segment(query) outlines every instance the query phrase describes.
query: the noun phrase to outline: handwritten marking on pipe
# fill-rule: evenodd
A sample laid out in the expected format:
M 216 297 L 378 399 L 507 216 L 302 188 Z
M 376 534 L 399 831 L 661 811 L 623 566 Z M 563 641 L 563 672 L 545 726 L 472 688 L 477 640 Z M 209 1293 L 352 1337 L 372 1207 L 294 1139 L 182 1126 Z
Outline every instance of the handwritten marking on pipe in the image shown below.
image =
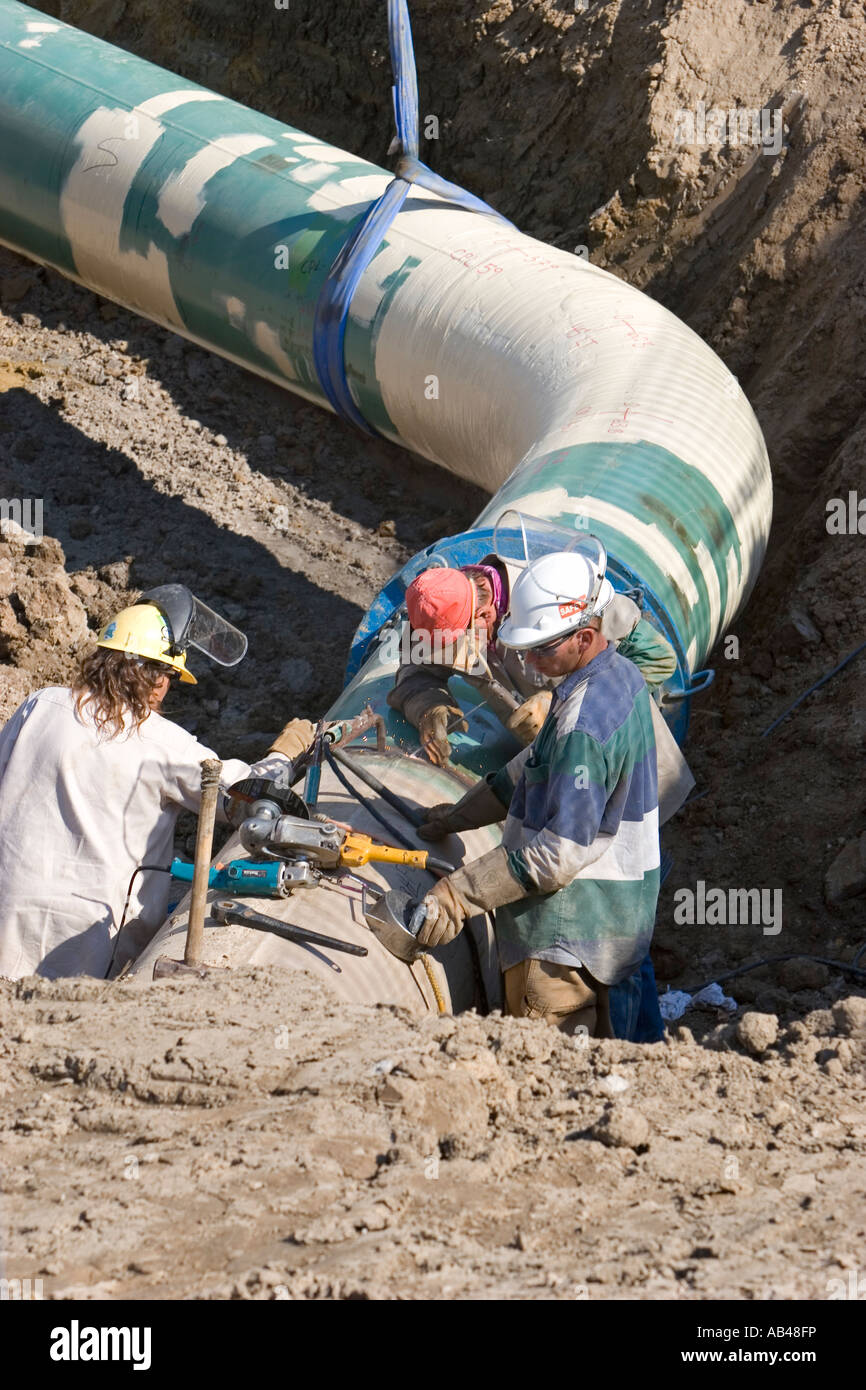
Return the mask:
M 666 424 L 672 424 L 673 420 L 668 417 L 657 416 L 654 412 L 644 410 L 638 405 L 624 404 L 622 413 L 617 412 L 608 427 L 608 434 L 623 434 L 631 421 L 629 417 L 633 415 L 638 415 Z M 612 412 L 600 411 L 595 413 L 602 416 Z
M 487 237 L 481 251 L 474 251 L 466 247 L 462 247 L 450 252 L 450 258 L 471 268 L 474 259 L 482 259 L 491 253 L 496 256 L 502 258 L 508 255 L 520 257 L 527 268 L 540 270 L 561 269 L 561 265 L 547 257 L 537 255 L 530 253 L 516 243 L 507 239 L 503 242 L 501 237 Z M 503 270 L 504 266 L 499 265 L 497 270 Z M 496 262 L 488 261 L 487 264 L 492 265 Z
M 615 410 L 594 410 L 588 406 L 581 407 L 571 415 L 562 430 L 587 420 L 596 418 L 605 419 L 611 416 L 607 433 L 622 434 L 631 423 L 631 416 L 638 416 L 668 424 L 674 423 L 672 419 L 660 416 L 651 411 L 644 410 L 638 403 L 624 402 L 622 407 Z
M 132 305 L 147 304 L 150 316 L 178 328 L 184 325 L 173 296 L 166 254 L 151 242 L 146 251 L 121 249 L 120 241 L 127 199 L 142 163 L 164 133 L 165 127 L 145 111 L 144 105 L 136 109 L 141 129 L 137 141 L 124 138 L 130 113 L 127 109 L 102 107 L 91 113 L 72 137 L 80 152 L 62 187 L 59 204 L 61 221 L 69 243 L 78 276 L 97 291 Z M 92 154 L 109 140 L 116 145 L 116 162 L 109 166 L 107 161 L 94 169 Z M 174 93 L 171 98 L 175 104 L 182 94 Z M 169 99 L 165 96 L 145 105 Z
M 96 149 L 104 154 L 108 157 L 102 160 L 97 160 L 84 168 L 83 173 L 89 173 L 99 168 L 106 167 L 111 168 L 117 165 L 119 161 L 115 152 L 106 148 L 106 141 L 101 141 Z M 109 137 L 112 139 L 124 138 L 122 137 Z
M 614 333 L 620 338 L 624 336 L 630 347 L 642 349 L 653 346 L 654 341 L 650 333 L 639 327 L 631 320 L 616 314 L 607 322 L 596 326 L 591 330 L 578 323 L 573 324 L 566 332 L 566 338 L 575 338 L 575 346 L 584 346 L 587 341 L 598 344 L 599 340 L 593 333 L 606 334 Z M 623 336 L 621 329 L 626 329 Z
M 489 273 L 498 274 L 502 272 L 504 267 L 491 261 L 486 261 L 479 264 L 473 264 L 474 260 L 480 254 L 465 248 L 460 248 L 450 253 L 450 258 L 471 269 L 480 275 Z M 484 255 L 485 251 L 481 251 L 480 256 Z
M 634 348 L 645 348 L 653 345 L 653 340 L 649 335 L 638 329 L 628 320 L 621 319 L 620 322 L 626 327 L 627 331 L 626 337 L 630 340 L 630 346 Z
M 565 338 L 575 338 L 574 347 L 582 348 L 593 344 L 597 345 L 599 341 L 593 334 L 590 329 L 578 324 L 574 324 L 566 331 Z

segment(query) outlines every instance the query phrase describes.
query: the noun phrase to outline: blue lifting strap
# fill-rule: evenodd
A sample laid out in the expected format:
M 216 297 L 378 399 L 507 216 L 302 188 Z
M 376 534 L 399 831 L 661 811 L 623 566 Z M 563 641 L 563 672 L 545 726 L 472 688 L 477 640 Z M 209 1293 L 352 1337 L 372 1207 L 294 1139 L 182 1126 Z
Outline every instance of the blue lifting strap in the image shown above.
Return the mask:
M 395 79 L 393 96 L 399 155 L 393 180 L 365 214 L 336 257 L 323 284 L 316 303 L 313 347 L 315 368 L 324 393 L 336 413 L 370 435 L 378 434 L 359 410 L 351 394 L 345 372 L 345 334 L 350 305 L 362 275 L 372 261 L 413 185 L 420 186 L 456 206 L 495 217 L 510 225 L 504 217 L 480 199 L 434 173 L 418 157 L 419 144 L 418 95 L 415 62 L 407 0 L 388 0 L 388 21 L 392 68 Z

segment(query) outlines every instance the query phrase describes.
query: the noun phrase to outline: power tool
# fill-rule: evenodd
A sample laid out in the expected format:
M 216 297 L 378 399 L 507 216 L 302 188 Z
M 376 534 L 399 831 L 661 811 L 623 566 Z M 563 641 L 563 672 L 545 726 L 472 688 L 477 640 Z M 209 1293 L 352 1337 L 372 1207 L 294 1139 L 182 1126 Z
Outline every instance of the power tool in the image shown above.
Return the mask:
M 275 860 L 257 862 L 247 859 L 239 859 L 212 867 L 209 872 L 208 886 L 222 892 L 250 896 L 284 897 L 289 895 L 296 885 L 292 878 L 287 863 Z M 174 857 L 171 866 L 172 877 L 183 881 L 192 882 L 194 865 Z
M 399 890 L 389 890 L 382 894 L 364 913 L 366 923 L 377 938 L 394 956 L 403 961 L 411 963 L 426 949 L 417 942 L 417 936 L 427 919 L 427 908 L 424 900 L 418 900 Z
M 326 818 L 312 820 L 290 815 L 271 816 L 260 811 L 258 815 L 245 820 L 239 828 L 241 843 L 251 856 L 280 859 L 293 870 L 305 865 L 316 875 L 341 868 L 359 868 L 371 862 L 394 863 L 423 869 L 436 868 L 451 873 L 452 866 L 422 850 L 408 850 L 377 843 L 370 837 L 342 826 Z
M 228 892 L 253 896 L 287 896 L 298 888 L 316 887 L 324 874 L 346 868 L 355 870 L 371 862 L 391 863 L 450 873 L 454 867 L 422 850 L 408 850 L 377 843 L 373 839 L 322 816 L 313 819 L 305 802 L 290 789 L 272 779 L 253 777 L 237 783 L 229 790 L 226 809 L 229 820 L 238 831 L 241 844 L 251 857 L 212 867 L 209 886 Z M 171 867 L 175 877 L 191 880 L 192 866 L 175 859 Z
M 305 768 L 304 800 L 310 806 L 315 806 L 318 799 L 323 757 L 327 748 L 334 748 L 352 741 L 363 733 L 375 728 L 377 752 L 383 753 L 386 747 L 384 718 L 375 712 L 368 701 L 361 714 L 352 719 L 327 723 L 323 720 L 319 720 L 311 746 L 298 758 L 294 760 L 292 774 L 294 779 Z

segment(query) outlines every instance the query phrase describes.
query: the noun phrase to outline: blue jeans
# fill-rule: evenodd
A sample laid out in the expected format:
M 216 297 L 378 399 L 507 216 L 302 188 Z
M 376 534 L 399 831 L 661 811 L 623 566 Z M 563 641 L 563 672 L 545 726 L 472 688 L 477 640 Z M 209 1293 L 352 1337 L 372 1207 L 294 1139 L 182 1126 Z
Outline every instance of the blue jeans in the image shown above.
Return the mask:
M 664 1035 L 664 1026 L 659 1007 L 654 971 L 649 953 L 640 966 L 633 974 L 609 989 L 610 1016 L 615 1038 L 645 1043 L 660 1042 Z

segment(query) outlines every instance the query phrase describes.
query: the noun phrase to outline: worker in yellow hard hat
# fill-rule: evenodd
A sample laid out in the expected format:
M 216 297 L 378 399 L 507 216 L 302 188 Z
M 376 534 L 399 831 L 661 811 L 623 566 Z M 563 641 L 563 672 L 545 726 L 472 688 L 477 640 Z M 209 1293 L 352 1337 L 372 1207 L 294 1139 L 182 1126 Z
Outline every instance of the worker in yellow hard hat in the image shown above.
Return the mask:
M 161 610 L 152 603 L 142 603 L 123 610 L 110 620 L 102 629 L 96 644 L 97 648 L 122 652 L 172 668 L 183 683 L 197 684 L 195 676 L 187 669 L 184 651 L 174 652 L 171 631 Z M 168 672 L 162 672 L 170 681 Z
M 100 632 L 95 646 L 83 654 L 72 686 L 43 688 L 27 698 L 0 732 L 0 976 L 17 978 L 34 972 L 49 977 L 74 974 L 106 975 L 133 872 L 146 866 L 167 867 L 172 859 L 175 824 L 181 809 L 198 810 L 202 761 L 216 754 L 159 712 L 172 679 L 196 684 L 186 660 L 192 648 L 227 668 L 236 665 L 246 653 L 247 637 L 179 584 L 155 588 L 113 617 Z M 146 869 L 134 879 L 122 941 L 125 954 L 139 952 L 166 917 L 170 875 Z M 285 778 L 288 764 L 309 746 L 315 729 L 308 720 L 291 720 L 264 758 L 252 767 L 237 758 L 223 761 L 222 789 L 251 775 Z M 227 819 L 221 797 L 217 817 Z

